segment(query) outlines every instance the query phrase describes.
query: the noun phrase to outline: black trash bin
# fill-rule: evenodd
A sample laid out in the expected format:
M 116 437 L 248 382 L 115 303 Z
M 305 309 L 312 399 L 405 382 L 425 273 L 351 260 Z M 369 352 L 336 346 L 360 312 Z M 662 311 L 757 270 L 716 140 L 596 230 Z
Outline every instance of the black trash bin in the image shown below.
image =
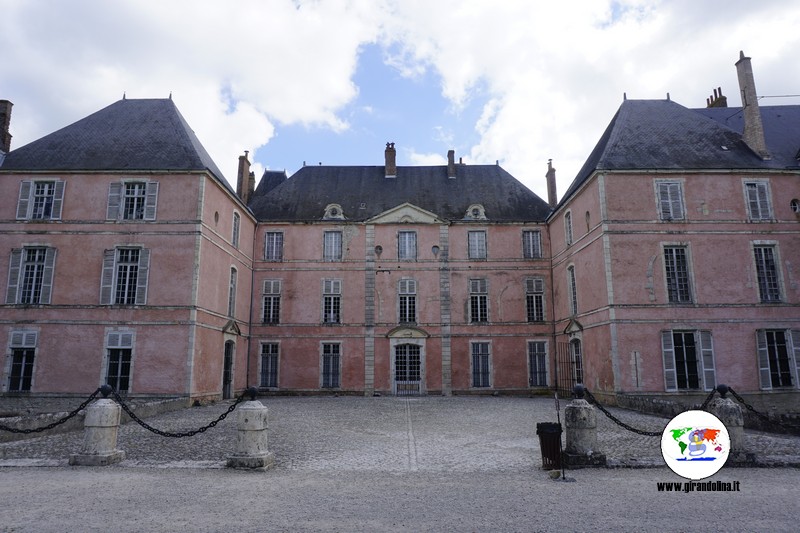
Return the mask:
M 542 468 L 549 470 L 561 468 L 561 437 L 562 429 L 560 423 L 544 422 L 546 423 L 537 423 L 536 428 L 536 432 L 539 437 L 540 445 L 542 456 Z

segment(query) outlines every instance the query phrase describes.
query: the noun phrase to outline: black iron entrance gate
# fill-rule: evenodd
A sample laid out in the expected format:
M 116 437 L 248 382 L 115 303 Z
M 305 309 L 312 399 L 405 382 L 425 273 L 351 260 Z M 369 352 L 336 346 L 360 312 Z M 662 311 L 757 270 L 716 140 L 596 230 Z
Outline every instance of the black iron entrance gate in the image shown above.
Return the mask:
M 581 344 L 579 340 L 574 340 L 568 343 L 564 342 L 557 343 L 556 350 L 556 370 L 555 374 L 556 388 L 560 395 L 568 397 L 572 394 L 575 384 L 583 384 L 583 368 L 582 361 Z
M 420 395 L 421 391 L 421 365 L 420 346 L 408 344 L 395 346 L 395 394 L 399 396 Z

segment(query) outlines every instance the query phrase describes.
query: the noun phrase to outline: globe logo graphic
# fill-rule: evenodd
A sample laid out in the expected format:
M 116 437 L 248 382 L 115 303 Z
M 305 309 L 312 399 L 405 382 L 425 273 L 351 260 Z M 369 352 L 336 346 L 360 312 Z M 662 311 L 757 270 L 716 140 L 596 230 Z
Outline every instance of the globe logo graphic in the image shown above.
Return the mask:
M 691 410 L 677 415 L 667 425 L 662 433 L 661 444 L 662 455 L 667 466 L 679 476 L 692 480 L 701 480 L 718 472 L 724 465 L 730 452 L 730 439 L 727 429 L 717 417 L 705 411 Z

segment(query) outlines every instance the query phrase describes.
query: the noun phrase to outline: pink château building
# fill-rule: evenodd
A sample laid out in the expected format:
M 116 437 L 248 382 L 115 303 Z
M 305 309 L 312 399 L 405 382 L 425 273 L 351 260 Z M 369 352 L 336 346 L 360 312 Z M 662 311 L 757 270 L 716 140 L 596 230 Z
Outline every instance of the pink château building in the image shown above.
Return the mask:
M 240 157 L 237 193 L 232 191 L 171 100 L 123 100 L 28 145 L 10 151 L 10 102 L 0 102 L 0 253 L 0 280 L 8 280 L 0 311 L 0 340 L 6 347 L 1 390 L 8 394 L 84 394 L 106 381 L 134 396 L 184 396 L 195 399 L 226 398 L 252 384 L 273 393 L 422 394 L 530 394 L 582 383 L 606 401 L 645 408 L 700 402 L 717 383 L 727 383 L 762 408 L 796 411 L 800 356 L 800 290 L 796 265 L 800 262 L 800 106 L 759 106 L 749 57 L 737 61 L 744 108 L 728 108 L 720 90 L 704 109 L 689 109 L 669 100 L 625 100 L 567 192 L 557 202 L 553 166 L 548 167 L 548 203 L 538 197 L 498 165 L 464 165 L 449 151 L 447 166 L 397 167 L 394 143 L 387 143 L 382 166 L 305 166 L 291 176 L 267 170 L 256 188 L 246 154 Z

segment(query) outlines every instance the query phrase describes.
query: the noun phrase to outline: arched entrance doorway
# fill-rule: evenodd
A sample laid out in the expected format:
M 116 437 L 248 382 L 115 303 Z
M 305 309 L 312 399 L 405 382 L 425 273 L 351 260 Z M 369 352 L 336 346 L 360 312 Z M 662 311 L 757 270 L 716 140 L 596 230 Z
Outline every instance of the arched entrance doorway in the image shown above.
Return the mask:
M 412 327 L 398 327 L 387 334 L 390 340 L 391 374 L 392 393 L 397 396 L 424 395 L 427 389 L 425 381 L 425 354 L 426 340 L 429 335 L 421 329 Z

